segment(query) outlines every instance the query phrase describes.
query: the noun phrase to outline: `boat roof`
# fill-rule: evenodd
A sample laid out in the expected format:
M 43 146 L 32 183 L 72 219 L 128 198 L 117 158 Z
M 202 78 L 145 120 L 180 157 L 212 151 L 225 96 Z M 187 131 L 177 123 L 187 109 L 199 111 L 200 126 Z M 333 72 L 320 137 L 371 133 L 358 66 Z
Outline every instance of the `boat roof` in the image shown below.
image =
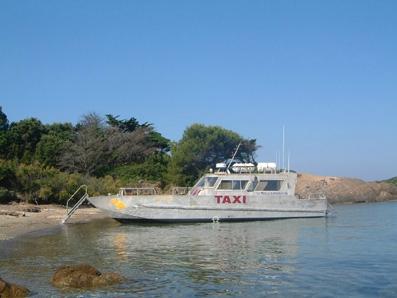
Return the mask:
M 245 178 L 246 179 L 257 177 L 276 178 L 287 178 L 285 177 L 296 175 L 296 171 L 288 171 L 290 172 L 284 171 L 279 171 L 281 172 L 271 173 L 252 172 L 250 173 L 235 173 L 221 172 L 207 173 L 202 177 L 223 177 L 239 179 Z

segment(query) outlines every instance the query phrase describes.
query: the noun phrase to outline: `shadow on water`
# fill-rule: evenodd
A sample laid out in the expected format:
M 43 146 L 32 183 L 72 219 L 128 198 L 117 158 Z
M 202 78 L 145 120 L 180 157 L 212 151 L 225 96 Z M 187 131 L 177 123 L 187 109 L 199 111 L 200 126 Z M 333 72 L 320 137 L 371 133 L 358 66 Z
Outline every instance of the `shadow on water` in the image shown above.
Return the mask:
M 330 295 L 341 295 L 349 291 L 356 294 L 361 292 L 360 282 L 366 286 L 370 285 L 369 279 L 373 273 L 380 275 L 391 268 L 380 263 L 378 271 L 374 266 L 369 273 L 364 270 L 366 265 L 373 266 L 374 262 L 368 262 L 364 253 L 357 253 L 358 247 L 372 243 L 368 237 L 374 227 L 362 220 L 362 215 L 370 212 L 366 206 L 358 208 L 338 207 L 338 217 L 310 219 L 298 219 L 254 222 L 177 224 L 134 224 L 124 225 L 109 219 L 93 221 L 89 223 L 64 225 L 60 228 L 30 237 L 22 237 L 7 244 L 8 249 L 4 249 L 4 243 L 0 243 L 0 276 L 12 281 L 21 283 L 34 290 L 38 296 L 59 296 L 60 292 L 49 284 L 49 280 L 57 267 L 65 264 L 88 263 L 103 271 L 116 271 L 127 277 L 128 281 L 116 287 L 85 292 L 63 292 L 62 296 L 105 297 L 159 296 L 163 295 L 180 297 L 193 296 L 197 297 L 212 296 L 266 296 L 307 295 L 312 296 L 324 291 Z M 396 253 L 382 249 L 388 256 L 377 260 L 387 262 L 396 257 Z M 397 276 L 394 269 L 391 277 L 385 280 L 383 285 L 393 290 L 389 280 Z M 380 247 L 370 247 L 367 252 L 379 253 Z M 340 278 L 341 274 L 351 278 L 351 282 Z M 376 288 L 375 294 L 383 293 L 380 288 Z

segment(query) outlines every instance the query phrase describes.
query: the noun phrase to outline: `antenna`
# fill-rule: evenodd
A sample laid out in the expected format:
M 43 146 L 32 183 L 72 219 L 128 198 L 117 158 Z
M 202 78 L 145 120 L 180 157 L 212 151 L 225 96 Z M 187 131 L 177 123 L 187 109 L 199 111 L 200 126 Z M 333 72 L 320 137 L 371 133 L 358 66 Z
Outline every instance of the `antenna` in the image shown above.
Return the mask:
M 283 125 L 283 133 L 282 148 L 282 167 L 284 171 L 285 169 L 285 125 Z
M 290 152 L 288 152 L 288 157 L 287 161 L 288 165 L 288 169 L 287 170 L 289 174 L 290 170 Z
M 231 162 L 229 162 L 227 167 L 226 170 L 227 171 L 228 171 L 230 166 L 236 155 L 241 145 L 241 142 L 240 142 L 237 147 L 232 157 Z

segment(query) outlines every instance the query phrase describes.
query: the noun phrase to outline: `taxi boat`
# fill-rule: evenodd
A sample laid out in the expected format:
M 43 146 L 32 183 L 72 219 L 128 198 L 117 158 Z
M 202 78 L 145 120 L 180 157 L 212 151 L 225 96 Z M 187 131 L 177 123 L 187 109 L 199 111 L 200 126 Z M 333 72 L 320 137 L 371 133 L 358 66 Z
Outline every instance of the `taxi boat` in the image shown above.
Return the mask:
M 215 172 L 211 171 L 204 175 L 191 189 L 175 188 L 171 194 L 158 194 L 155 188 L 121 188 L 118 194 L 112 195 L 91 197 L 87 196 L 88 201 L 111 217 L 122 222 L 129 221 L 187 222 L 232 221 L 259 220 L 290 218 L 323 217 L 327 215 L 328 204 L 325 195 L 313 195 L 305 198 L 299 197 L 295 194 L 295 188 L 297 181 L 297 174 L 293 171 L 278 169 L 275 163 L 259 163 L 255 165 L 251 163 L 235 163 L 231 166 L 220 162 Z

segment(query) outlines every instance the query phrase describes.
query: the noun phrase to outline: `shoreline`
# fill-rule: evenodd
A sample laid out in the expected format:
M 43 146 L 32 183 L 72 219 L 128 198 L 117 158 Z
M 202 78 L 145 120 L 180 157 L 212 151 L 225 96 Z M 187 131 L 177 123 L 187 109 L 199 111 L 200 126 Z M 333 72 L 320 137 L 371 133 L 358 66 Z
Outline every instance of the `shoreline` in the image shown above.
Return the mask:
M 32 233 L 39 233 L 42 231 L 53 229 L 58 227 L 62 227 L 62 220 L 66 215 L 66 211 L 65 206 L 59 205 L 54 205 L 50 204 L 37 206 L 32 204 L 20 203 L 22 204 L 0 205 L 0 242 L 11 240 Z M 83 223 L 87 223 L 93 220 L 102 219 L 110 219 L 107 215 L 95 207 L 81 207 L 68 221 L 69 224 Z M 373 202 L 338 202 L 331 205 L 358 205 L 372 203 L 380 203 L 397 201 L 397 200 L 387 200 L 389 201 Z M 33 212 L 25 211 L 38 207 L 41 212 Z M 5 215 L 7 214 L 14 214 L 12 215 Z
M 54 205 L 50 204 L 37 206 L 32 204 L 12 204 L 10 205 L 0 205 L 0 241 L 11 240 L 29 233 L 37 232 L 41 230 L 51 229 L 63 225 L 61 221 L 66 215 L 66 208 L 61 205 Z M 91 207 L 82 207 L 69 219 L 68 223 L 85 223 L 95 219 L 99 219 L 108 218 L 105 214 L 98 209 Z M 37 207 L 40 211 L 38 212 Z

